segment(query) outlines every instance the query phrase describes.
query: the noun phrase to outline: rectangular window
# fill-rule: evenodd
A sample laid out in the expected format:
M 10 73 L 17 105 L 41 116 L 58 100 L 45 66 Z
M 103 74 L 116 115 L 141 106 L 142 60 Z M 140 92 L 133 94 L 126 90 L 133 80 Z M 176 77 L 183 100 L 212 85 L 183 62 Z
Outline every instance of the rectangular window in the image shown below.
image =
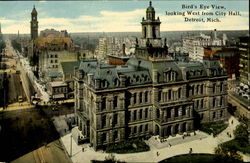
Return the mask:
M 118 102 L 118 97 L 116 96 L 114 96 L 113 107 L 115 108 L 119 105 L 117 104 Z
M 118 114 L 117 113 L 113 115 L 113 126 L 117 125 L 118 123 Z
M 102 100 L 101 105 L 101 110 L 105 110 L 106 108 L 106 99 L 105 96 Z

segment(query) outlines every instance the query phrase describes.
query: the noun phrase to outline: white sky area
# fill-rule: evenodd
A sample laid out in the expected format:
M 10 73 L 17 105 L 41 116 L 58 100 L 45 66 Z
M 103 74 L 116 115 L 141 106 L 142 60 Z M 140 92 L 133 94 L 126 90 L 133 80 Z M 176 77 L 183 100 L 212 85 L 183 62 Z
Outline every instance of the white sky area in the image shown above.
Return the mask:
M 133 1 L 122 2 L 120 8 L 116 7 L 118 2 L 116 1 L 107 2 L 99 1 L 92 2 L 90 6 L 86 6 L 86 2 L 75 2 L 84 5 L 84 7 L 76 4 L 63 4 L 64 2 L 47 2 L 20 2 L 16 4 L 9 2 L 0 2 L 0 11 L 8 11 L 10 14 L 0 14 L 0 21 L 2 28 L 2 33 L 15 33 L 19 30 L 20 33 L 30 33 L 30 25 L 31 13 L 34 3 L 36 4 L 36 8 L 38 12 L 39 31 L 52 28 L 59 30 L 66 30 L 71 33 L 78 32 L 141 32 L 141 23 L 142 17 L 146 17 L 146 9 L 148 6 L 148 1 L 142 1 L 134 3 Z M 164 12 L 181 11 L 189 11 L 193 9 L 182 9 L 180 4 L 184 3 L 189 5 L 194 4 L 198 5 L 202 2 L 184 1 L 172 7 L 173 1 L 164 2 L 160 1 L 152 2 L 156 12 L 156 17 L 160 16 L 161 24 L 161 31 L 175 31 L 198 30 L 210 30 L 214 29 L 221 30 L 249 30 L 249 12 L 245 6 L 250 2 L 246 1 L 233 1 L 228 4 L 225 4 L 226 9 L 221 11 L 228 13 L 228 11 L 240 11 L 241 16 L 213 16 L 213 18 L 219 18 L 222 22 L 184 22 L 184 18 L 183 16 L 167 16 Z M 205 21 L 207 17 L 201 16 L 186 16 L 185 17 L 192 18 L 199 18 L 203 17 Z M 197 9 L 194 11 L 215 11 L 210 8 L 207 10 Z M 208 5 L 219 3 L 222 2 L 212 1 Z M 57 5 L 59 9 L 50 10 Z M 236 7 L 236 3 L 241 4 Z

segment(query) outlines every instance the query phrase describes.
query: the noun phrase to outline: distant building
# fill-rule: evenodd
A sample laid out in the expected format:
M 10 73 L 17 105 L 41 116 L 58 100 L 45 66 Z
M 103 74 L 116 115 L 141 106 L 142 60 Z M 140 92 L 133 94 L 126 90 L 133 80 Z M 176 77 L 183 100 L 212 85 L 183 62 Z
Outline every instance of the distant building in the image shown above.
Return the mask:
M 64 82 L 59 81 L 57 82 L 49 82 L 47 85 L 47 91 L 51 98 L 51 99 L 56 100 L 67 99 L 68 97 L 68 87 L 66 83 Z
M 224 40 L 228 38 L 226 36 L 224 33 L 222 38 L 219 38 L 217 35 L 217 30 L 215 29 L 212 33 L 211 31 L 211 35 L 206 35 L 202 33 L 199 34 L 201 35 L 195 36 L 188 36 L 183 38 L 183 50 L 185 53 L 189 53 L 189 56 L 191 60 L 203 62 L 204 51 L 204 47 L 209 46 L 222 46 L 226 45 L 226 40 Z
M 245 37 L 240 37 L 239 45 L 240 53 L 240 81 L 242 84 L 250 86 L 250 56 L 249 52 L 250 42 L 249 36 Z
M 249 52 L 250 44 L 249 36 L 246 37 L 240 37 L 239 41 L 240 59 L 240 77 L 239 84 L 236 80 L 235 82 L 231 84 L 232 89 L 229 92 L 229 101 L 231 110 L 236 116 L 244 118 L 250 119 L 250 56 Z
M 100 65 L 96 59 L 83 60 L 75 71 L 75 113 L 79 130 L 84 141 L 89 141 L 95 150 L 111 144 L 120 142 L 128 139 L 145 138 L 149 137 L 153 135 L 158 135 L 162 138 L 193 131 L 199 128 L 200 123 L 211 122 L 218 122 L 227 120 L 228 116 L 227 111 L 227 75 L 217 61 L 210 60 L 206 60 L 202 63 L 199 62 L 189 61 L 186 55 L 178 55 L 168 53 L 168 48 L 166 44 L 166 38 L 163 43 L 160 34 L 160 18 L 155 19 L 155 11 L 150 1 L 150 4 L 146 12 L 146 18 L 142 18 L 142 38 L 136 42 L 135 52 L 135 56 L 130 58 L 126 65 L 117 66 L 113 65 Z
M 234 79 L 239 78 L 239 69 L 240 55 L 238 47 L 234 47 L 218 46 L 206 46 L 208 47 L 204 47 L 204 59 L 215 59 L 220 61 L 221 66 L 225 68 L 229 79 Z

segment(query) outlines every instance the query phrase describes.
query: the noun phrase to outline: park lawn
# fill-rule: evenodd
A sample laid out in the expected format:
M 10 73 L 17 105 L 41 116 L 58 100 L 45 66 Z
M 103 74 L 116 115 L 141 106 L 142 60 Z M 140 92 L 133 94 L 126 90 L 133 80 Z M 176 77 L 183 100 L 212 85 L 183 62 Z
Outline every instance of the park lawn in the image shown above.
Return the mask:
M 133 140 L 128 140 L 118 143 L 111 145 L 106 148 L 106 152 L 109 153 L 134 153 L 148 151 L 150 150 L 149 146 L 143 141 L 138 139 L 133 139 L 135 140 L 131 139 Z
M 215 162 L 215 155 L 209 154 L 190 154 L 192 155 L 187 154 L 185 155 L 175 156 L 159 162 L 160 163 L 208 163 Z
M 219 123 L 215 122 L 217 123 L 214 122 L 212 123 L 207 123 L 201 124 L 200 130 L 209 134 L 209 135 L 213 134 L 215 136 L 222 132 L 224 130 L 228 127 L 228 124 L 223 122 Z

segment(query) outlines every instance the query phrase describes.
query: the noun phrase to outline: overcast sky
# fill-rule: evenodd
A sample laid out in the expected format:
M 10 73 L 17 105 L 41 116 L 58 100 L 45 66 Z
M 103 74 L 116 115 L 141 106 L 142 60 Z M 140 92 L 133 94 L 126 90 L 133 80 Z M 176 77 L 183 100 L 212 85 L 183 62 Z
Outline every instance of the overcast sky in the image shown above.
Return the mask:
M 17 33 L 18 29 L 22 33 L 30 33 L 30 21 L 31 17 L 30 14 L 34 4 L 38 12 L 39 31 L 48 28 L 53 28 L 59 30 L 67 29 L 69 33 L 76 32 L 122 32 L 141 31 L 141 25 L 140 23 L 143 16 L 145 16 L 145 12 L 148 5 L 148 1 L 75 1 L 71 2 L 67 1 L 42 1 L 38 2 L 30 1 L 18 1 L 13 2 L 9 1 L 0 1 L 0 21 L 3 33 Z M 169 1 L 153 1 L 152 4 L 156 11 L 156 16 L 159 16 L 161 21 L 161 31 L 173 31 L 196 30 L 211 30 L 215 28 L 219 30 L 245 30 L 249 29 L 249 0 L 211 1 L 207 2 L 199 1 L 175 1 L 171 0 Z M 222 12 L 235 11 L 240 11 L 241 16 L 213 16 L 213 18 L 220 18 L 221 22 L 219 23 L 204 23 L 184 22 L 184 16 L 167 16 L 164 12 L 179 11 L 187 11 L 187 9 L 182 9 L 182 4 L 191 5 L 195 5 L 199 8 L 196 11 L 205 11 L 200 8 L 199 9 L 200 4 L 211 6 L 207 11 L 216 11 L 211 8 L 212 4 L 224 6 L 227 9 L 217 10 Z M 203 16 L 187 16 L 190 17 L 198 18 Z

